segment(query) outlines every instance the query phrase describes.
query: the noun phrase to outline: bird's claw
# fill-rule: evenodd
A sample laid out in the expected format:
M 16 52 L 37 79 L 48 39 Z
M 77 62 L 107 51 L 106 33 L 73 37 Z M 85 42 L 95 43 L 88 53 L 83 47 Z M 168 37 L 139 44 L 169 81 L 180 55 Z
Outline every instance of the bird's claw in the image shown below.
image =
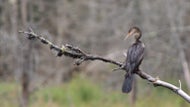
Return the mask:
M 112 69 L 112 71 L 113 71 L 121 70 L 123 68 L 120 67 Z
M 112 71 L 123 70 L 125 67 L 125 65 L 123 65 L 120 67 L 112 69 Z

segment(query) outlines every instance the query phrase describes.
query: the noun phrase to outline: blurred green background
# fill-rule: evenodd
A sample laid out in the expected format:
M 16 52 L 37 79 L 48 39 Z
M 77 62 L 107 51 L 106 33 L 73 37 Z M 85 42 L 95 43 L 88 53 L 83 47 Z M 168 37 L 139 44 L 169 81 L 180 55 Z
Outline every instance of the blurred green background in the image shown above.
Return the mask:
M 30 107 L 98 107 L 96 106 L 105 107 L 125 107 L 132 106 L 130 100 L 130 94 L 123 94 L 119 91 L 106 91 L 101 89 L 103 88 L 99 85 L 95 84 L 82 76 L 77 76 L 77 77 L 68 83 L 67 83 L 63 85 L 56 85 L 43 87 L 42 86 L 40 90 L 35 92 L 31 94 L 30 101 Z M 146 106 L 155 107 L 172 107 L 188 107 L 189 104 L 181 98 L 170 91 L 164 88 L 158 87 L 160 88 L 153 88 L 153 86 L 149 86 L 150 88 L 149 90 L 143 93 L 139 93 L 139 96 L 136 102 L 133 106 L 138 107 L 148 107 Z M 7 83 L 1 83 L 0 86 L 0 93 L 1 97 L 0 98 L 0 103 L 2 107 L 18 107 L 17 103 L 19 103 L 14 99 L 18 99 L 18 94 L 19 88 L 20 88 L 18 84 L 6 82 Z M 139 86 L 147 85 L 146 83 L 140 82 Z

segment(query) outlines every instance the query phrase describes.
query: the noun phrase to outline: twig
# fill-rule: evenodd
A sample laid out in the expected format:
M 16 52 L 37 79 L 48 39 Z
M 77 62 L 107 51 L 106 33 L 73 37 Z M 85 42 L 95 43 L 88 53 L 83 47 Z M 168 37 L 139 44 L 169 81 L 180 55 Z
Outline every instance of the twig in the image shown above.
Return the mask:
M 179 87 L 181 91 L 181 81 L 179 79 Z
M 94 55 L 84 53 L 82 50 L 77 47 L 73 47 L 72 45 L 65 44 L 67 45 L 63 45 L 60 47 L 54 44 L 48 40 L 41 36 L 33 32 L 32 28 L 29 32 L 25 31 L 19 31 L 20 33 L 24 33 L 30 41 L 32 39 L 37 39 L 41 41 L 43 44 L 48 45 L 49 45 L 50 49 L 55 50 L 57 52 L 57 56 L 61 57 L 63 55 L 76 59 L 77 59 L 76 64 L 79 65 L 83 62 L 90 60 L 92 61 L 97 60 L 108 63 L 113 64 L 119 67 L 114 70 L 122 69 L 120 70 L 125 70 L 125 67 L 123 67 L 123 64 L 117 61 L 116 61 L 109 59 Z M 161 86 L 169 89 L 174 92 L 178 95 L 180 96 L 188 102 L 190 103 L 190 96 L 182 90 L 181 89 L 181 84 L 180 82 L 180 87 L 178 87 L 169 83 L 166 82 L 153 77 L 144 72 L 139 70 L 139 71 L 134 72 L 141 77 L 141 78 L 146 80 L 153 84 L 155 86 Z

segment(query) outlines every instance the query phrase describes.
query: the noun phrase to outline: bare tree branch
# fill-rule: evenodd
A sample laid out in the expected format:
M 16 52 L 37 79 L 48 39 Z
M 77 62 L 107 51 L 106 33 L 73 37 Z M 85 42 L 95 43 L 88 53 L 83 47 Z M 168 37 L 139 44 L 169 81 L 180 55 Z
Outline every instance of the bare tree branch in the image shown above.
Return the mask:
M 60 57 L 63 55 L 76 59 L 78 59 L 76 63 L 78 65 L 80 65 L 82 62 L 90 60 L 92 61 L 93 60 L 99 60 L 107 63 L 111 63 L 120 67 L 122 66 L 122 63 L 118 62 L 108 59 L 104 58 L 94 55 L 84 53 L 83 51 L 78 48 L 71 45 L 65 44 L 67 45 L 63 45 L 60 47 L 56 45 L 55 45 L 51 42 L 43 37 L 39 35 L 38 35 L 31 30 L 28 32 L 22 31 L 18 31 L 21 33 L 28 34 L 26 35 L 29 40 L 33 39 L 37 39 L 41 41 L 44 44 L 49 45 L 50 49 L 53 50 L 57 51 L 57 56 Z
M 116 70 L 119 68 L 120 69 L 125 70 L 122 63 L 109 59 L 94 55 L 88 54 L 87 54 L 77 47 L 75 47 L 71 45 L 65 44 L 67 45 L 63 45 L 60 47 L 54 44 L 40 35 L 39 35 L 35 33 L 31 30 L 29 31 L 19 31 L 20 33 L 24 33 L 29 40 L 34 39 L 40 40 L 43 44 L 49 45 L 49 46 L 51 50 L 55 50 L 57 52 L 57 56 L 61 57 L 63 55 L 76 59 L 79 59 L 76 62 L 77 65 L 80 65 L 82 62 L 90 60 L 92 61 L 97 60 L 104 62 L 113 64 L 119 67 Z M 138 71 L 134 72 L 141 77 L 141 78 L 146 80 L 150 82 L 155 86 L 161 86 L 169 89 L 174 92 L 178 95 L 180 96 L 188 102 L 190 103 L 190 96 L 181 89 L 181 85 L 180 87 L 178 87 L 167 82 L 161 80 L 157 78 L 155 78 L 144 72 L 140 70 Z
M 144 72 L 140 71 L 136 72 L 137 76 L 138 75 L 143 79 L 147 80 L 153 84 L 155 86 L 161 86 L 169 89 L 174 92 L 178 95 L 185 99 L 186 101 L 190 103 L 190 96 L 185 92 L 180 88 L 182 87 L 178 87 L 167 82 L 160 80 L 157 78 L 155 78 L 151 76 Z

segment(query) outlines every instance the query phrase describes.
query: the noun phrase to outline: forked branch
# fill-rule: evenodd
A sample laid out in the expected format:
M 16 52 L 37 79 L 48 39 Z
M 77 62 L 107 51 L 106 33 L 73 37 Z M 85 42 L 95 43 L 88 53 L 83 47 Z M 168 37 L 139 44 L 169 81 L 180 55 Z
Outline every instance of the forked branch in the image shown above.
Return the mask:
M 109 59 L 94 55 L 88 54 L 82 51 L 80 48 L 72 46 L 67 44 L 60 47 L 54 44 L 40 35 L 34 33 L 32 29 L 28 30 L 30 31 L 19 31 L 20 33 L 24 33 L 26 37 L 30 40 L 35 40 L 33 39 L 40 40 L 43 44 L 48 45 L 49 45 L 50 49 L 55 51 L 57 52 L 57 56 L 60 57 L 63 55 L 76 59 L 77 59 L 75 63 L 77 65 L 79 65 L 85 61 L 92 60 L 90 61 L 97 60 L 108 63 L 116 65 L 119 68 L 123 70 L 125 70 L 122 63 Z M 185 99 L 186 101 L 190 103 L 190 96 L 181 89 L 181 86 L 179 87 L 176 86 L 166 82 L 153 77 L 142 71 L 138 71 L 135 73 L 141 77 L 141 78 L 146 80 L 150 82 L 155 86 L 161 86 L 169 89 L 174 92 L 178 95 Z

